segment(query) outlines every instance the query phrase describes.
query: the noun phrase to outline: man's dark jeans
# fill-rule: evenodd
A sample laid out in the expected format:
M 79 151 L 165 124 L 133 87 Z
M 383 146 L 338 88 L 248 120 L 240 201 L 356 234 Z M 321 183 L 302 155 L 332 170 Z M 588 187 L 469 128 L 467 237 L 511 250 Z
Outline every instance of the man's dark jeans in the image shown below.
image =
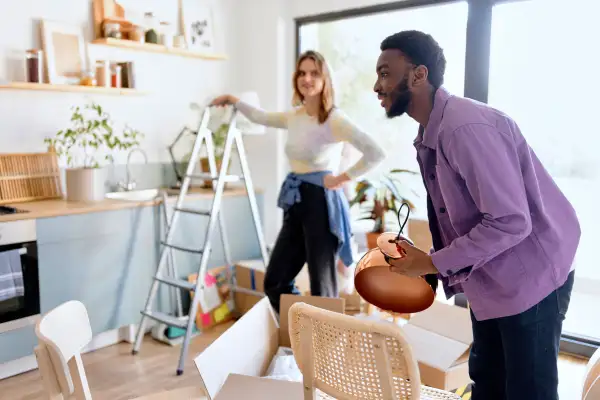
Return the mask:
M 557 365 L 562 324 L 568 309 L 574 280 L 574 270 L 564 285 L 553 292 L 539 303 L 523 313 L 512 316 L 482 321 L 477 321 L 471 312 L 473 325 L 474 343 L 470 354 L 469 365 L 470 376 L 474 383 L 471 400 L 558 400 L 558 376 Z

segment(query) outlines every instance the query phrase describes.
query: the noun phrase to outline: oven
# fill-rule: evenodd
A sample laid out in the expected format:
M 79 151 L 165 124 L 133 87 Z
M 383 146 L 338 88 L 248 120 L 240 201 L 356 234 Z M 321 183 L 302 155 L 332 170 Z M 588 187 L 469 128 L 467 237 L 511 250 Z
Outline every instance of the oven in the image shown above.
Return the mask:
M 40 302 L 37 241 L 35 219 L 0 222 L 0 333 L 24 327 L 33 324 L 39 319 L 40 311 Z M 6 207 L 0 207 L 1 215 Z

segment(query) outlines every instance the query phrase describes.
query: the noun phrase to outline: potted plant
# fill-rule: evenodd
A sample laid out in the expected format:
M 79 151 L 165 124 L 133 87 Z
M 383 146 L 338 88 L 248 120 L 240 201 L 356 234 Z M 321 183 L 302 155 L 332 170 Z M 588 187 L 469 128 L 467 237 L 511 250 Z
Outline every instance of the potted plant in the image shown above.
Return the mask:
M 115 135 L 112 122 L 109 116 L 98 103 L 91 102 L 82 107 L 78 106 L 73 107 L 73 112 L 70 119 L 71 127 L 58 131 L 54 138 L 47 137 L 44 141 L 49 147 L 49 151 L 53 151 L 67 162 L 66 179 L 67 201 L 95 201 L 102 200 L 105 195 L 106 170 L 100 161 L 113 163 L 113 151 L 125 150 L 138 146 L 143 135 L 138 131 L 126 126 L 120 136 Z
M 350 202 L 350 206 L 359 205 L 362 215 L 358 220 L 372 220 L 374 224 L 372 230 L 367 233 L 367 245 L 370 250 L 377 247 L 377 237 L 382 233 L 389 230 L 398 229 L 397 224 L 397 214 L 402 203 L 407 203 L 411 211 L 415 208 L 414 203 L 407 198 L 405 187 L 400 180 L 399 175 L 406 174 L 414 175 L 417 173 L 412 171 L 403 169 L 394 169 L 383 175 L 377 180 L 362 180 L 358 182 L 355 189 L 356 195 Z M 418 196 L 415 192 L 411 190 L 414 195 Z

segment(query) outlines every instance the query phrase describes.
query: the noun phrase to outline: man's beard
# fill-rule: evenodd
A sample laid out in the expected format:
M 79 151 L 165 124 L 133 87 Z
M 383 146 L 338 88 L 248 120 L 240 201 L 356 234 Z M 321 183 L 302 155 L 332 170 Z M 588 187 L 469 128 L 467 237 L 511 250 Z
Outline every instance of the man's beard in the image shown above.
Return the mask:
M 412 94 L 408 88 L 408 76 L 405 76 L 402 80 L 396 87 L 393 92 L 389 94 L 393 102 L 390 108 L 386 113 L 388 118 L 393 118 L 401 116 L 407 111 L 410 104 L 412 98 Z

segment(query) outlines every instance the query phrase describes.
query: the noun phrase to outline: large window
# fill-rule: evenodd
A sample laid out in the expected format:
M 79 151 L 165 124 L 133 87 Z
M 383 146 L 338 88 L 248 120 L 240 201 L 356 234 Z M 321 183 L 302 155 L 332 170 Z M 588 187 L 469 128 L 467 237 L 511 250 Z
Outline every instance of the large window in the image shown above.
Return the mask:
M 489 91 L 489 103 L 512 116 L 520 126 L 527 140 L 576 209 L 582 226 L 582 239 L 576 258 L 576 281 L 570 308 L 564 327 L 566 333 L 600 340 L 600 320 L 596 305 L 600 299 L 600 271 L 596 249 L 600 219 L 597 204 L 600 193 L 600 130 L 595 119 L 599 103 L 597 99 L 600 88 L 597 72 L 598 56 L 594 50 L 600 37 L 600 26 L 597 21 L 600 10 L 599 2 L 585 0 L 546 0 L 499 4 L 493 10 Z
M 428 32 L 438 39 L 445 52 L 448 62 L 445 82 L 448 89 L 459 94 L 463 94 L 465 69 L 466 25 L 468 10 L 467 2 L 459 2 L 443 5 L 401 10 L 342 19 L 328 22 L 317 22 L 300 25 L 299 34 L 300 52 L 314 48 L 324 55 L 334 75 L 337 104 L 356 122 L 380 142 L 388 152 L 389 156 L 379 168 L 371 172 L 371 177 L 395 168 L 408 169 L 418 171 L 413 142 L 418 130 L 418 124 L 407 116 L 388 120 L 376 97 L 373 88 L 376 79 L 375 66 L 380 53 L 380 45 L 383 38 L 400 30 L 416 29 Z M 413 198 L 417 204 L 417 211 L 423 216 L 426 210 L 424 188 L 420 177 L 410 178 L 409 185 L 420 195 Z
M 298 50 L 317 49 L 325 55 L 335 74 L 338 105 L 382 143 L 388 151 L 389 158 L 373 175 L 395 168 L 418 170 L 412 143 L 417 131 L 417 124 L 408 117 L 387 120 L 375 97 L 373 86 L 376 78 L 375 67 L 381 41 L 388 35 L 401 30 L 416 29 L 432 34 L 444 49 L 448 63 L 445 85 L 451 92 L 485 102 L 505 112 L 516 120 L 527 140 L 576 209 L 582 226 L 582 241 L 576 257 L 576 282 L 564 328 L 566 350 L 589 355 L 600 342 L 600 322 L 595 304 L 600 300 L 600 274 L 595 249 L 597 240 L 596 227 L 600 226 L 600 215 L 595 204 L 600 197 L 600 157 L 596 154 L 600 144 L 600 131 L 594 119 L 599 104 L 596 99 L 600 90 L 600 81 L 597 76 L 598 55 L 595 50 L 600 33 L 600 25 L 596 20 L 600 12 L 600 2 L 588 0 L 492 0 L 488 1 L 412 0 L 405 2 L 400 1 L 382 11 L 372 8 L 363 12 L 356 10 L 340 14 L 311 17 L 298 20 Z M 408 184 L 420 194 L 418 217 L 426 217 L 422 181 L 418 177 Z

